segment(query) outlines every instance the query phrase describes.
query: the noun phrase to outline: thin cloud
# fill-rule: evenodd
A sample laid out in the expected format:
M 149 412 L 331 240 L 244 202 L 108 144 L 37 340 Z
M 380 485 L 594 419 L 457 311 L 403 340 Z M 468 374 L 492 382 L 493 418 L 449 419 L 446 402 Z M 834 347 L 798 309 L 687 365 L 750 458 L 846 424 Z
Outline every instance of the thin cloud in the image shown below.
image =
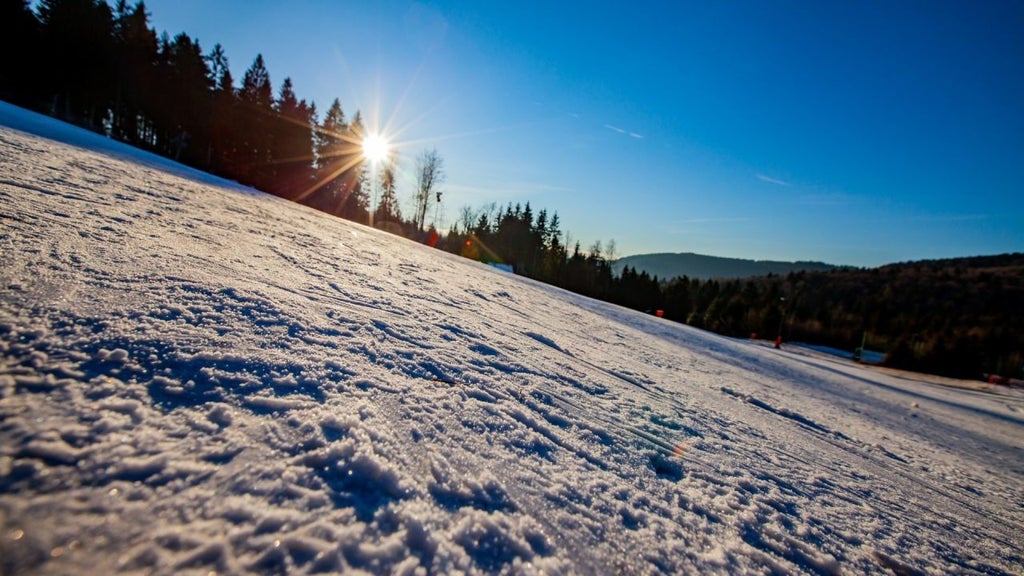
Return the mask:
M 609 124 L 604 124 L 603 127 L 621 134 L 629 136 L 635 139 L 644 139 L 644 135 L 631 131 Z
M 769 183 L 781 186 L 787 187 L 791 186 L 791 183 L 778 179 L 767 176 L 763 174 L 757 174 L 756 177 L 760 180 Z

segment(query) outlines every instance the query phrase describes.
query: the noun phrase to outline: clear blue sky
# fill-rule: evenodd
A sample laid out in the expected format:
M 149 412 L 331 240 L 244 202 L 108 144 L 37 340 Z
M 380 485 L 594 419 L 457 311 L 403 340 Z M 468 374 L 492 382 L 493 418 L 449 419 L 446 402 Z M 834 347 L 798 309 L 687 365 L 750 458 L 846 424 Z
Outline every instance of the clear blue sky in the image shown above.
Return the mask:
M 524 202 L 559 213 L 564 229 L 584 246 L 615 238 L 618 255 L 653 252 L 689 252 L 758 259 L 814 260 L 868 267 L 896 261 L 1024 251 L 1024 1 L 881 1 L 531 2 L 452 2 L 292 0 L 148 0 L 152 25 L 160 32 L 188 32 L 207 52 L 218 42 L 224 46 L 237 82 L 258 53 L 263 54 L 275 88 L 289 75 L 299 96 L 315 102 L 322 113 L 336 96 L 349 117 L 358 109 L 373 122 L 377 118 L 400 147 L 406 178 L 401 195 L 411 196 L 413 159 L 426 147 L 438 148 L 447 170 L 444 225 L 452 222 L 464 204 Z

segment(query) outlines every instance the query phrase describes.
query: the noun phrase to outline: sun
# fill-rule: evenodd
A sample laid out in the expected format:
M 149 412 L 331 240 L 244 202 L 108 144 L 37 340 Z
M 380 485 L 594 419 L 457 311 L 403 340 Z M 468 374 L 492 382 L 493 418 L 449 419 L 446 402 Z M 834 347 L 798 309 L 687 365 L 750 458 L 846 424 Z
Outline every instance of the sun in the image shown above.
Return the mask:
M 363 152 L 363 156 L 372 163 L 376 163 L 385 160 L 389 153 L 390 149 L 390 143 L 380 134 L 373 133 L 366 136 L 363 140 L 362 144 Z

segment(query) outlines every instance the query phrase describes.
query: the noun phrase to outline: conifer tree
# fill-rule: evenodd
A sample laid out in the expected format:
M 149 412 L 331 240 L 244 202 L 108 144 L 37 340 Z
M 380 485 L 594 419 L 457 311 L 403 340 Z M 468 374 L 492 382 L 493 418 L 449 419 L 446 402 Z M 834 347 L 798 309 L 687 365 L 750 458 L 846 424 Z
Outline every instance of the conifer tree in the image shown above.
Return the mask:
M 45 76 L 45 88 L 50 94 L 50 109 L 52 114 L 94 130 L 101 131 L 111 103 L 115 74 L 113 50 L 113 16 L 109 5 L 101 0 L 40 0 L 37 10 L 41 25 L 41 40 L 44 56 Z
M 552 215 L 550 223 L 547 228 L 547 236 L 545 240 L 546 247 L 545 260 L 542 274 L 542 278 L 557 285 L 562 285 L 564 269 L 567 261 L 567 256 L 565 247 L 561 244 L 561 239 L 560 220 L 557 212 Z
M 344 141 L 351 147 L 346 150 L 351 151 L 353 168 L 346 170 L 346 184 L 348 188 L 348 194 L 342 209 L 342 217 L 361 223 L 370 223 L 371 213 L 371 206 L 368 190 L 372 187 L 368 166 L 362 156 L 362 139 L 365 133 L 365 128 L 362 118 L 361 111 L 357 110 L 352 120 L 349 124 Z M 346 160 L 346 166 L 350 163 Z
M 27 0 L 4 0 L 0 5 L 0 54 L 4 55 L 0 60 L 0 98 L 18 104 L 31 107 L 38 107 L 39 101 L 38 88 L 45 68 L 40 60 L 41 43 L 39 21 L 30 8 Z
M 287 77 L 283 83 L 277 100 L 274 106 L 276 114 L 273 118 L 272 157 L 276 171 L 271 191 L 283 197 L 298 200 L 312 183 L 312 172 L 314 156 L 313 147 L 312 110 L 305 100 L 299 100 L 294 91 L 291 79 Z
M 348 128 L 343 110 L 339 99 L 335 98 L 328 109 L 323 120 L 318 126 L 315 137 L 316 166 L 319 172 L 327 172 L 338 163 L 340 159 L 347 151 L 343 149 L 344 139 Z
M 316 169 L 316 182 L 309 195 L 308 204 L 328 213 L 362 222 L 366 221 L 364 198 L 362 207 L 351 203 L 359 204 L 361 194 L 357 192 L 358 178 L 363 162 L 358 143 L 354 142 L 339 100 L 335 98 L 315 134 Z
M 186 33 L 179 33 L 167 47 L 168 52 L 165 56 L 166 90 L 165 94 L 168 116 L 162 148 L 168 156 L 195 166 L 201 165 L 206 158 L 210 132 L 209 118 L 212 112 L 212 87 L 211 74 L 198 41 L 191 39 Z
M 261 54 L 259 54 L 244 75 L 239 93 L 239 115 L 236 119 L 236 125 L 239 136 L 238 171 L 240 179 L 245 183 L 265 190 L 272 181 L 274 172 L 271 162 L 272 144 L 272 133 L 269 127 L 273 111 L 272 84 Z
M 155 81 L 158 46 L 156 32 L 149 27 L 149 16 L 142 1 L 130 7 L 126 0 L 119 0 L 115 8 L 114 33 L 114 45 L 116 52 L 116 79 L 114 100 L 112 104 L 111 125 L 111 136 L 136 145 L 145 145 L 145 135 L 151 130 L 147 109 L 152 96 Z
M 373 223 L 375 227 L 390 229 L 394 229 L 393 225 L 401 222 L 401 215 L 396 192 L 397 158 L 393 155 L 382 162 L 379 175 L 379 181 L 381 197 L 374 211 Z
M 229 177 L 237 178 L 233 164 L 238 152 L 237 142 L 240 138 L 235 120 L 237 113 L 237 97 L 227 55 L 220 44 L 216 44 L 206 58 L 210 81 L 213 87 L 211 107 L 210 135 L 206 161 L 211 170 Z

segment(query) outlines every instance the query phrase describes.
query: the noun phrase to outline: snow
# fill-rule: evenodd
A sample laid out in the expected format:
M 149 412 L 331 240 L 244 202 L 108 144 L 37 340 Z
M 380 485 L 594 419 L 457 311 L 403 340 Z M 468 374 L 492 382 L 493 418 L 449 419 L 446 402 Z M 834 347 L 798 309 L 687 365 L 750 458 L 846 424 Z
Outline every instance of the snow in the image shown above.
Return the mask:
M 852 351 L 839 349 L 822 345 L 815 345 L 804 343 L 797 343 L 799 347 L 806 348 L 829 355 L 845 358 L 856 358 L 856 352 Z M 858 361 L 866 364 L 881 365 L 885 360 L 885 353 L 868 349 L 861 349 Z
M 300 207 L 0 103 L 0 574 L 131 573 L 430 573 L 1013 574 L 1024 570 L 1024 392 L 1007 388 L 947 386 L 912 374 L 879 369 L 799 348 L 729 339 L 575 295 Z

